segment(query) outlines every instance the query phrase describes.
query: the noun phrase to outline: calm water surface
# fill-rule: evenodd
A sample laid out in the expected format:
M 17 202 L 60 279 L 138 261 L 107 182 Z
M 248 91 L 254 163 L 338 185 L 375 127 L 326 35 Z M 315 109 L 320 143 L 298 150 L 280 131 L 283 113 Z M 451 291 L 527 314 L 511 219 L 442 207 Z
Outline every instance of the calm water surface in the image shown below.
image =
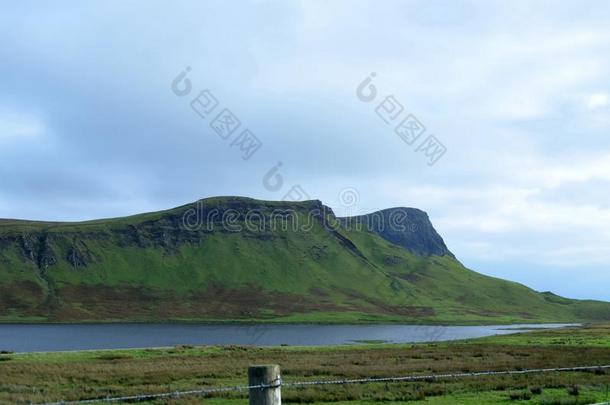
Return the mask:
M 192 324 L 81 324 L 59 325 L 23 324 L 0 324 L 0 350 L 19 352 L 59 351 L 106 349 L 164 347 L 183 344 L 196 345 L 256 345 L 260 346 L 289 345 L 309 346 L 347 344 L 368 341 L 381 341 L 391 343 L 407 343 L 455 340 L 513 333 L 534 328 L 557 328 L 571 325 L 567 324 L 481 326 L 425 326 L 403 325 L 226 325 Z

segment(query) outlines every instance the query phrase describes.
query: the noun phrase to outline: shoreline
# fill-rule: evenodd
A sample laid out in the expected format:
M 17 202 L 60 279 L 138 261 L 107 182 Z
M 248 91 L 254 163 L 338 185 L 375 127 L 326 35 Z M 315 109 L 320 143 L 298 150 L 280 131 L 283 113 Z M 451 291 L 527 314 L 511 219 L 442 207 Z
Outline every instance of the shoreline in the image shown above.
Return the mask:
M 338 326 L 393 325 L 416 326 L 434 326 L 447 327 L 470 326 L 549 325 L 559 324 L 564 325 L 584 325 L 598 323 L 602 321 L 578 320 L 521 320 L 505 321 L 499 320 L 477 321 L 422 321 L 414 322 L 407 320 L 397 320 L 387 319 L 355 321 L 353 320 L 321 321 L 296 320 L 292 321 L 267 319 L 241 320 L 185 320 L 181 319 L 159 320 L 113 320 L 57 321 L 11 320 L 0 320 L 0 326 L 7 325 L 242 325 L 246 326 L 273 325 L 334 325 Z

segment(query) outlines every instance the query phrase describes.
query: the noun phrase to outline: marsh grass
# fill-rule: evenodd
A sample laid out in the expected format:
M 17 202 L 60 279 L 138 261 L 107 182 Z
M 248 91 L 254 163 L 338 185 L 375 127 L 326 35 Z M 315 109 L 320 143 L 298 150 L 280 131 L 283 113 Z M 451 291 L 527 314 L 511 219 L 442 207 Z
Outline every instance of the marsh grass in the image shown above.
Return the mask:
M 4 403 L 24 403 L 45 400 L 76 399 L 169 391 L 202 387 L 245 384 L 247 365 L 264 362 L 281 364 L 285 381 L 387 376 L 582 365 L 604 361 L 610 364 L 610 351 L 602 348 L 580 348 L 524 347 L 485 345 L 419 345 L 410 347 L 354 347 L 330 349 L 252 348 L 235 346 L 216 348 L 198 348 L 142 351 L 133 353 L 123 352 L 72 354 L 44 357 L 15 356 L 1 363 L 0 401 Z M 608 381 L 607 375 L 591 373 L 557 373 L 545 375 L 511 376 L 492 376 L 484 378 L 410 383 L 353 385 L 283 390 L 284 401 L 302 403 L 350 401 L 357 400 L 380 401 L 412 401 L 463 391 L 495 391 L 518 390 L 521 394 L 531 386 L 561 388 L 566 392 L 577 384 L 600 385 Z M 222 398 L 245 398 L 245 394 L 231 394 Z

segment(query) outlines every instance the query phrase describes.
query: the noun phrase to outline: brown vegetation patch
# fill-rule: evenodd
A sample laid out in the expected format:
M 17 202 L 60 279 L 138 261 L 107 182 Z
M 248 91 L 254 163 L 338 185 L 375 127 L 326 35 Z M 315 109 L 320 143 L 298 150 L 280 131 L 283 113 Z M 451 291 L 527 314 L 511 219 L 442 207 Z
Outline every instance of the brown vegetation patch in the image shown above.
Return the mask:
M 383 262 L 385 265 L 392 266 L 396 266 L 404 263 L 404 261 L 401 257 L 397 256 L 386 256 L 383 258 Z
M 32 281 L 26 280 L 6 285 L 0 285 L 0 314 L 5 314 L 12 310 L 15 311 L 15 310 L 25 314 L 33 315 L 33 308 L 38 304 L 43 302 L 44 298 L 44 292 L 41 286 Z
M 296 313 L 304 313 L 316 311 L 340 311 L 340 307 L 330 301 L 327 296 L 314 294 L 305 296 L 269 291 L 253 284 L 240 288 L 228 289 L 219 284 L 211 284 L 203 291 L 185 294 L 144 289 L 128 286 L 119 286 L 113 287 L 85 285 L 64 285 L 58 292 L 60 299 L 67 303 L 57 309 L 52 316 L 52 320 L 99 320 L 122 319 L 146 320 L 193 319 L 244 319 L 270 316 L 272 314 L 281 316 Z
M 404 274 L 406 273 L 400 273 L 394 272 L 390 274 L 393 276 L 415 284 L 424 280 L 424 279 L 420 274 L 414 273 L 410 273 Z
M 340 288 L 336 288 L 342 293 L 348 297 L 351 301 L 350 303 L 354 310 L 367 313 L 380 313 L 394 315 L 401 315 L 416 318 L 431 317 L 435 315 L 436 313 L 434 309 L 429 307 L 406 305 L 392 305 L 383 300 L 367 296 L 357 291 Z
M 159 294 L 139 288 L 124 285 L 112 287 L 99 285 L 90 285 L 80 284 L 78 285 L 65 285 L 58 289 L 57 294 L 61 300 L 70 304 L 61 306 L 53 315 L 53 320 L 92 320 L 136 318 L 142 318 L 152 314 L 152 310 L 159 302 L 163 301 L 163 297 Z
M 292 294 L 265 290 L 261 287 L 254 285 L 236 289 L 227 289 L 221 285 L 211 284 L 204 292 L 193 295 L 192 300 L 200 304 L 199 309 L 203 314 L 213 317 L 257 317 L 260 313 L 271 311 L 280 316 L 295 313 L 303 313 L 315 311 L 336 311 L 342 309 L 335 304 L 329 301 L 324 294 L 313 294 L 309 296 L 303 296 Z

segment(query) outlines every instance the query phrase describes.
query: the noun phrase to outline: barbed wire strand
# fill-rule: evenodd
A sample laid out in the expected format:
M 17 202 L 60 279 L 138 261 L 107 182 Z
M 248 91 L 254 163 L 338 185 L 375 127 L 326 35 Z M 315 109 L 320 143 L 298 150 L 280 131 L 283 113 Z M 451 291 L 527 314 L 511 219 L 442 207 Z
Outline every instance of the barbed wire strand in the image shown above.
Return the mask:
M 392 382 L 403 382 L 460 378 L 486 376 L 517 375 L 539 373 L 602 370 L 610 369 L 610 365 L 600 365 L 596 366 L 586 366 L 551 368 L 496 371 L 488 371 L 438 374 L 407 376 L 385 377 L 352 379 L 285 382 L 278 380 L 271 384 L 264 384 L 248 386 L 232 386 L 182 391 L 177 391 L 153 394 L 146 394 L 118 397 L 111 397 L 71 401 L 63 401 L 44 403 L 38 405 L 57 405 L 90 404 L 104 402 L 135 402 L 149 400 L 187 396 L 203 396 L 211 394 L 227 392 L 284 387 L 289 388 L 295 388 L 307 386 L 338 385 Z
M 182 396 L 202 396 L 217 393 L 248 390 L 253 389 L 261 389 L 276 388 L 282 386 L 281 379 L 273 384 L 263 384 L 248 386 L 232 386 L 182 391 L 176 391 L 152 394 L 143 394 L 130 396 L 98 398 L 94 399 L 70 401 L 62 401 L 39 404 L 42 405 L 62 405 L 83 404 L 87 404 L 103 402 L 116 402 L 139 401 L 157 399 L 181 397 Z

